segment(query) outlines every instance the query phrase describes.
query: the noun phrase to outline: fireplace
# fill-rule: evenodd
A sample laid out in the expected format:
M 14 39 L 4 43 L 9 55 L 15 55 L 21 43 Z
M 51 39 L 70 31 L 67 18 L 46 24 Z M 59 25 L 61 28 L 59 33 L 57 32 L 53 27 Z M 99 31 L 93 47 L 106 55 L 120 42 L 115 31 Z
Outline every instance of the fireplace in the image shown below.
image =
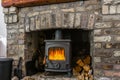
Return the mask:
M 72 40 L 68 39 L 62 39 L 62 34 L 60 30 L 56 30 L 55 35 L 55 39 L 53 40 L 45 40 L 45 57 L 46 61 L 45 66 L 45 71 L 61 72 L 68 72 L 69 76 L 71 73 L 71 63 L 70 65 L 71 60 L 70 41 Z
M 48 65 L 44 67 L 46 71 L 56 72 L 60 72 L 59 70 L 63 71 L 68 72 L 66 68 L 62 69 L 61 63 L 65 65 L 66 65 L 67 62 L 68 64 L 73 72 L 74 73 L 76 69 L 79 74 L 76 76 L 81 76 L 81 65 L 82 67 L 82 71 L 84 67 L 82 62 L 84 62 L 84 64 L 89 64 L 93 72 L 94 79 L 97 80 L 105 79 L 112 80 L 110 79 L 119 80 L 120 78 L 120 54 L 119 56 L 120 50 L 120 43 L 119 45 L 120 39 L 120 17 L 119 19 L 120 11 L 120 2 L 117 0 L 79 0 L 75 2 L 62 3 L 58 4 L 32 6 L 30 7 L 13 7 L 14 5 L 10 7 L 2 9 L 4 10 L 5 17 L 5 21 L 7 28 L 7 56 L 13 58 L 14 58 L 14 64 L 12 65 L 16 66 L 18 61 L 19 57 L 23 57 L 23 65 L 22 70 L 24 74 L 22 75 L 26 75 L 26 71 L 31 71 L 32 72 L 33 67 L 31 66 L 32 69 L 27 68 L 26 70 L 24 64 L 28 61 L 32 60 L 33 55 L 35 50 L 39 48 L 42 54 L 39 55 L 44 56 L 46 57 L 46 65 Z M 62 29 L 62 34 L 62 38 L 56 39 L 50 36 L 56 35 L 54 33 L 55 28 L 56 29 Z M 59 54 L 56 52 L 60 52 L 59 56 L 62 58 L 51 57 L 50 55 L 54 55 L 55 56 Z M 58 64 L 54 64 L 55 68 L 50 62 L 54 63 L 59 62 L 60 66 Z M 45 36 L 41 37 L 38 35 L 42 35 L 41 32 L 44 32 Z M 41 62 L 41 64 L 43 60 L 39 58 Z M 69 60 L 67 59 L 68 57 L 72 59 Z M 38 66 L 37 66 L 37 68 L 43 68 Z M 66 49 L 70 49 L 67 51 L 66 53 Z M 89 60 L 91 56 L 91 61 L 89 61 Z M 71 0 L 65 0 L 68 1 L 73 1 Z M 72 35 L 70 36 L 70 38 L 68 34 Z M 88 70 L 88 68 L 90 67 L 86 66 Z M 46 47 L 46 51 L 45 53 L 45 49 Z M 65 79 L 61 79 L 59 80 L 63 80 Z M 89 55 L 90 57 L 86 56 Z M 9 0 L 4 0 L 7 1 Z M 37 0 L 32 0 L 35 1 Z M 54 0 L 57 1 L 59 0 Z M 43 41 L 46 40 L 45 42 Z M 69 46 L 70 48 L 67 47 Z

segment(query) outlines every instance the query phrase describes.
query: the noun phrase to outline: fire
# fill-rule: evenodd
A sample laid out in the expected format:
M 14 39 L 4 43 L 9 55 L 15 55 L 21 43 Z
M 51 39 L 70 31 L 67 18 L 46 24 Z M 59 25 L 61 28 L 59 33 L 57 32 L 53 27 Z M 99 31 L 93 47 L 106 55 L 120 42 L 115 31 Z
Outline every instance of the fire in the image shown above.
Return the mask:
M 64 48 L 50 48 L 49 51 L 49 60 L 65 60 L 65 52 Z

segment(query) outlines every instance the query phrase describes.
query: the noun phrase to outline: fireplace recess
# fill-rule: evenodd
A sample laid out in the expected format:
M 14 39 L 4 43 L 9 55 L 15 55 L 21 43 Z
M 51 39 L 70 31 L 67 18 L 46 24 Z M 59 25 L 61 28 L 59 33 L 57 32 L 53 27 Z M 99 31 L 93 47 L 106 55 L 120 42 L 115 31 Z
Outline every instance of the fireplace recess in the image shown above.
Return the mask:
M 45 66 L 45 71 L 48 72 L 46 71 L 57 72 L 67 72 L 70 76 L 71 72 L 71 66 L 70 61 L 71 63 L 70 59 L 71 61 L 71 57 L 70 44 L 71 40 L 69 39 L 62 39 L 62 35 L 61 30 L 56 30 L 55 35 L 55 39 L 53 40 L 45 40 L 45 57 L 46 61 Z

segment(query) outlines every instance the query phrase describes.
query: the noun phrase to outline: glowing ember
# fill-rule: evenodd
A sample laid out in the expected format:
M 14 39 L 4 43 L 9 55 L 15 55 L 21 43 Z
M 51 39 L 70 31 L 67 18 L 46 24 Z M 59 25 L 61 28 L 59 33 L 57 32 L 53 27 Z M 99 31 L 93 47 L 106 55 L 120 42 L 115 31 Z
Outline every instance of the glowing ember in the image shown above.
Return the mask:
M 50 48 L 49 51 L 49 60 L 65 60 L 65 52 L 64 48 Z

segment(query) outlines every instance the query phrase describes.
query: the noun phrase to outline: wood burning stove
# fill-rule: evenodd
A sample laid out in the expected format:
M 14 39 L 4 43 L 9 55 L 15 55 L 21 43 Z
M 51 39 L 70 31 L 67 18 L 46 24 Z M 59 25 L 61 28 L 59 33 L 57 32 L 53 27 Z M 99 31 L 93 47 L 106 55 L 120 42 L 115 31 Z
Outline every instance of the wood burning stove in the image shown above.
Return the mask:
M 45 56 L 46 62 L 45 67 L 45 71 L 60 72 L 67 72 L 70 76 L 71 74 L 71 66 L 70 64 L 71 60 L 70 62 L 71 58 L 70 43 L 71 40 L 67 39 L 69 40 L 63 39 L 62 40 L 62 35 L 60 30 L 56 30 L 55 35 L 55 40 L 45 40 Z

